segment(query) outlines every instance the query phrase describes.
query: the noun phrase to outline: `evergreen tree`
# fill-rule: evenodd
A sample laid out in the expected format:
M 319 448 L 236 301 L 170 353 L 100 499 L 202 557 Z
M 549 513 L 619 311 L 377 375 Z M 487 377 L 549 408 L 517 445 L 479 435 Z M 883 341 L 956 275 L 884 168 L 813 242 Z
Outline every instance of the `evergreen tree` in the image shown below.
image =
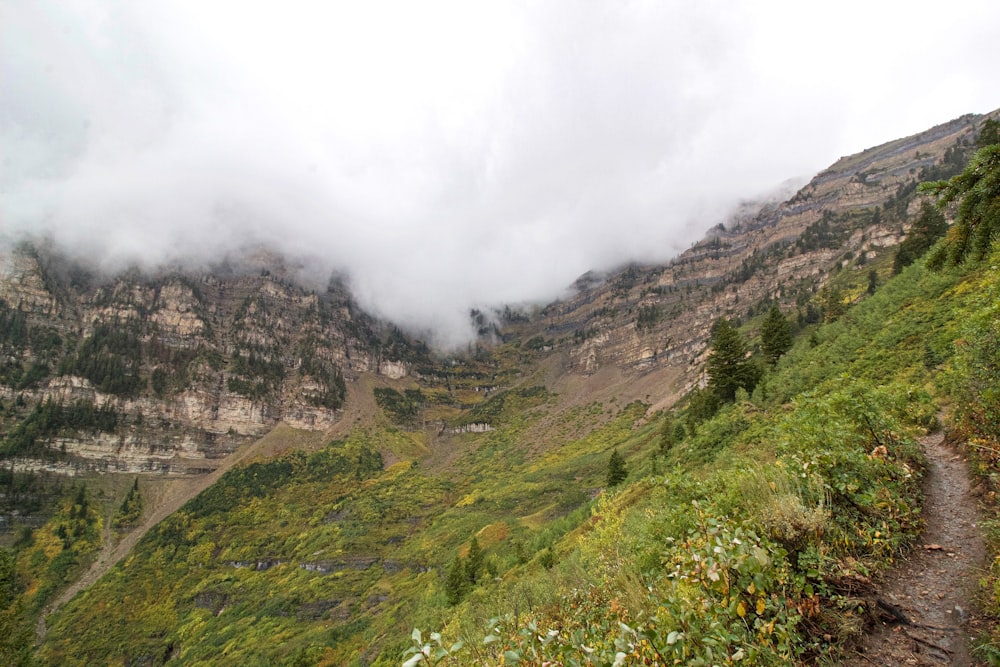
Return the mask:
M 555 554 L 550 544 L 541 554 L 539 558 L 539 561 L 543 568 L 547 570 L 551 569 L 555 563 Z
M 677 442 L 676 436 L 677 432 L 675 426 L 680 424 L 674 421 L 672 414 L 668 413 L 664 418 L 660 428 L 659 441 L 659 455 L 665 455 Z
M 613 487 L 619 484 L 625 480 L 627 476 L 627 471 L 624 459 L 620 453 L 615 448 L 609 460 L 607 478 L 607 487 Z
M 893 270 L 894 275 L 900 273 L 902 269 L 911 264 L 919 258 L 926 252 L 947 232 L 948 226 L 943 214 L 936 208 L 925 202 L 918 218 L 913 224 L 906 238 L 900 244 L 894 259 Z
M 1000 121 L 993 119 L 987 119 L 984 123 L 977 141 L 977 148 L 983 148 L 991 145 L 1000 144 Z
M 717 393 L 711 387 L 705 387 L 694 390 L 689 396 L 686 416 L 688 432 L 694 433 L 698 425 L 714 416 L 721 406 L 721 402 Z
M 481 549 L 477 539 L 473 536 L 470 546 L 465 566 L 467 580 L 470 584 L 475 585 L 483 568 L 484 555 Z
M 761 348 L 766 360 L 772 365 L 776 364 L 777 360 L 788 351 L 792 344 L 792 329 L 790 323 L 777 305 L 773 305 L 761 326 Z
M 877 289 L 878 283 L 878 274 L 876 269 L 870 269 L 868 276 L 868 281 L 867 294 L 871 295 L 875 293 Z
M 937 197 L 939 207 L 945 207 L 953 202 L 959 202 L 954 224 L 948 231 L 946 240 L 927 262 L 930 266 L 939 268 L 945 264 L 959 265 L 969 259 L 979 261 L 986 257 L 1000 233 L 1000 144 L 991 144 L 979 149 L 973 156 L 965 170 L 949 180 L 921 184 L 920 192 L 928 192 Z
M 752 392 L 758 378 L 756 370 L 746 357 L 747 347 L 741 335 L 728 319 L 720 318 L 713 328 L 711 344 L 712 350 L 707 361 L 707 369 L 709 377 L 709 386 L 722 402 L 730 402 L 734 400 L 737 389 L 742 388 Z
M 460 602 L 466 591 L 468 584 L 466 568 L 460 555 L 457 555 L 448 570 L 445 581 L 445 591 L 448 604 L 452 606 L 456 605 Z

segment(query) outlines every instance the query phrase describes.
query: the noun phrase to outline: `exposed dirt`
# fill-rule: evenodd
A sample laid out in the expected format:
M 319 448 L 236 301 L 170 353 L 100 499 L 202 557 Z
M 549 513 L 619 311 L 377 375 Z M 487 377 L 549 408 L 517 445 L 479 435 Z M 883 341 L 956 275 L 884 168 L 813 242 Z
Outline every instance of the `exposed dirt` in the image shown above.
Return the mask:
M 978 664 L 970 652 L 970 639 L 977 631 L 977 622 L 972 612 L 977 582 L 986 562 L 987 552 L 979 527 L 978 501 L 973 493 L 967 463 L 962 455 L 946 442 L 942 432 L 921 439 L 928 461 L 928 470 L 924 485 L 925 498 L 924 507 L 925 530 L 907 559 L 886 575 L 879 592 L 883 617 L 857 647 L 856 655 L 844 663 L 850 667 L 907 665 L 924 666 L 950 665 L 968 667 Z M 892 617 L 893 610 L 901 612 L 905 620 Z

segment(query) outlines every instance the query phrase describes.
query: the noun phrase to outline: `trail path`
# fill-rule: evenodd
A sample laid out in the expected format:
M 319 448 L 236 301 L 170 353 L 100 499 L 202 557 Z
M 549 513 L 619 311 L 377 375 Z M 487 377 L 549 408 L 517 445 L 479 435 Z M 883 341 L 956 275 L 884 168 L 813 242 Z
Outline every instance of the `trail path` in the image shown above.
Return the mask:
M 103 545 L 96 559 L 84 574 L 58 597 L 44 608 L 36 625 L 36 644 L 40 644 L 44 639 L 47 631 L 46 618 L 72 599 L 77 593 L 90 587 L 115 565 L 125 557 L 145 534 L 161 521 L 177 510 L 185 503 L 213 484 L 228 470 L 241 461 L 264 451 L 269 444 L 264 438 L 238 450 L 218 462 L 220 466 L 210 473 L 203 475 L 165 480 L 161 486 L 161 491 L 139 525 L 116 543 L 109 528 L 105 532 Z
M 880 600 L 900 610 L 911 623 L 882 623 L 864 640 L 855 657 L 844 663 L 850 667 L 907 665 L 971 667 L 976 664 L 969 649 L 971 624 L 969 613 L 977 582 L 986 562 L 986 550 L 979 526 L 978 502 L 972 492 L 967 463 L 961 454 L 944 442 L 943 433 L 936 433 L 921 439 L 928 460 L 924 506 L 925 530 L 908 559 L 888 575 L 880 593 Z

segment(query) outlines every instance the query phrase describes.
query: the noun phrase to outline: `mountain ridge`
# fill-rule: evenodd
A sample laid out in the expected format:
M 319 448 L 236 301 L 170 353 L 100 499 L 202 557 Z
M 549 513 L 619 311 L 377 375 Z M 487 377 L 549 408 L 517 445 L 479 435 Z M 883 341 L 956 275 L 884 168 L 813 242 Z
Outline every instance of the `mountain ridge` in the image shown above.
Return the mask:
M 260 252 L 211 272 L 169 271 L 158 275 L 133 271 L 101 277 L 53 252 L 24 247 L 0 255 L 0 298 L 29 322 L 67 337 L 67 345 L 50 365 L 62 364 L 104 325 L 133 329 L 140 351 L 127 372 L 140 387 L 129 394 L 104 391 L 81 374 L 50 367 L 48 376 L 20 389 L 9 377 L 0 382 L 0 399 L 13 400 L 19 393 L 36 400 L 113 402 L 123 415 L 157 417 L 173 434 L 174 445 L 157 449 L 143 440 L 139 425 L 131 424 L 132 434 L 94 437 L 94 448 L 66 441 L 67 450 L 93 463 L 111 457 L 122 471 L 202 469 L 247 438 L 259 437 L 280 421 L 309 430 L 330 430 L 338 420 L 337 411 L 346 394 L 342 385 L 365 373 L 441 386 L 441 378 L 419 372 L 433 365 L 426 346 L 362 312 L 341 283 L 332 282 L 325 291 L 303 287 L 279 258 Z M 841 159 L 817 175 L 785 202 L 763 202 L 753 215 L 744 211 L 708 231 L 705 238 L 664 265 L 630 265 L 595 284 L 585 276 L 578 280 L 576 294 L 546 306 L 525 321 L 524 315 L 505 321 L 499 312 L 477 346 L 490 346 L 489 335 L 501 330 L 503 340 L 541 338 L 564 357 L 565 372 L 591 374 L 607 364 L 642 373 L 681 368 L 690 387 L 692 363 L 703 355 L 711 323 L 721 316 L 745 317 L 774 295 L 785 309 L 796 306 L 833 271 L 848 265 L 853 269 L 897 245 L 916 206 L 913 191 L 921 173 L 954 171 L 971 145 L 976 126 L 998 112 L 981 116 L 971 114 Z M 15 351 L 24 376 L 40 357 L 27 345 Z M 803 235 L 820 226 L 826 236 L 805 248 Z M 157 393 L 153 376 L 167 374 L 166 388 Z
M 125 661 L 194 660 L 217 641 L 243 661 L 233 633 L 248 617 L 260 620 L 262 631 L 299 637 L 291 646 L 327 646 L 324 660 L 391 663 L 402 638 L 393 623 L 438 623 L 445 597 L 458 605 L 471 586 L 451 583 L 453 568 L 471 581 L 477 605 L 492 588 L 470 564 L 481 547 L 491 555 L 495 581 L 576 557 L 569 541 L 611 534 L 633 504 L 653 514 L 658 465 L 675 466 L 662 489 L 698 494 L 696 478 L 681 483 L 687 470 L 710 476 L 725 473 L 725 463 L 712 461 L 745 432 L 769 428 L 758 410 L 770 401 L 787 406 L 798 434 L 814 438 L 812 404 L 861 406 L 864 421 L 848 410 L 840 427 L 856 443 L 849 464 L 894 489 L 892 545 L 903 543 L 896 529 L 911 526 L 912 474 L 921 465 L 905 434 L 931 424 L 934 411 L 924 390 L 910 390 L 901 409 L 895 388 L 830 386 L 830 394 L 791 400 L 811 379 L 769 378 L 714 417 L 668 410 L 680 395 L 704 384 L 708 333 L 719 317 L 745 323 L 751 341 L 762 315 L 776 303 L 816 340 L 800 341 L 793 355 L 802 358 L 833 346 L 854 344 L 843 333 L 853 320 L 879 332 L 872 310 L 887 307 L 887 296 L 856 318 L 846 309 L 877 291 L 891 274 L 891 253 L 921 206 L 915 187 L 921 169 L 939 178 L 971 151 L 980 117 L 964 117 L 914 138 L 878 146 L 813 179 L 793 198 L 716 227 L 691 249 L 667 265 L 629 265 L 603 279 L 583 279 L 576 295 L 533 312 L 471 313 L 483 336 L 464 354 L 441 359 L 418 341 L 361 313 L 340 285 L 312 292 L 265 268 L 212 276 L 121 276 L 105 281 L 67 270 L 58 275 L 27 248 L 3 269 L 4 385 L 4 454 L 28 471 L 30 461 L 146 475 L 134 488 L 150 492 L 153 471 L 204 474 L 230 451 L 289 421 L 307 429 L 232 470 L 141 538 L 131 556 L 55 616 L 43 653 L 57 663 L 79 649 L 123 642 Z M 820 516 L 802 505 L 813 491 L 802 488 L 796 506 L 776 506 L 765 515 L 782 547 L 796 553 L 798 523 L 786 534 L 770 523 L 787 516 L 810 526 Z M 638 481 L 620 494 L 607 491 L 602 467 L 620 449 Z M 956 324 L 951 322 L 919 351 L 901 349 L 900 357 L 932 370 Z M 830 497 L 868 522 L 856 489 L 847 486 Z M 877 551 L 887 524 L 863 523 L 862 547 Z M 82 487 L 67 519 L 90 516 Z M 793 438 L 763 447 L 765 457 L 799 443 Z M 142 615 L 105 603 L 126 595 Z M 892 288 L 903 295 L 918 293 L 912 277 Z M 950 277 L 924 279 L 942 294 Z M 747 598 L 760 614 L 775 601 Z M 675 417 L 687 441 L 673 446 Z M 898 340 L 899 325 L 888 322 L 887 339 Z M 314 435 L 339 438 L 320 448 Z M 751 470 L 741 485 L 762 483 Z M 834 372 L 814 363 L 808 374 Z

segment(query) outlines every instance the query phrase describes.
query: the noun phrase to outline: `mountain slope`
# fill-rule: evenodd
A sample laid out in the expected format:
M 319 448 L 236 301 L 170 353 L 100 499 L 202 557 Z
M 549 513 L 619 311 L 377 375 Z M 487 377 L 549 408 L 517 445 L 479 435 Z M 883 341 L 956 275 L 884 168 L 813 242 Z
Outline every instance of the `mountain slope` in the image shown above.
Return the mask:
M 839 162 L 790 200 L 723 228 L 666 267 L 629 267 L 534 315 L 508 313 L 496 344 L 484 341 L 467 357 L 436 361 L 414 343 L 352 311 L 350 304 L 256 273 L 203 278 L 187 309 L 162 306 L 157 298 L 176 277 L 80 283 L 22 252 L 3 292 L 24 316 L 27 345 L 15 340 L 6 354 L 22 367 L 18 384 L 40 358 L 51 365 L 8 419 L 14 424 L 62 384 L 77 382 L 99 406 L 114 405 L 125 421 L 109 429 L 118 437 L 199 387 L 220 405 L 244 396 L 264 417 L 241 421 L 246 436 L 310 405 L 308 357 L 326 360 L 325 377 L 344 376 L 348 402 L 306 426 L 337 428 L 341 437 L 325 447 L 264 457 L 235 468 L 145 536 L 127 559 L 53 617 L 41 657 L 58 665 L 105 662 L 397 664 L 412 626 L 439 627 L 475 638 L 457 664 L 500 655 L 479 647 L 488 618 L 502 612 L 501 645 L 527 659 L 522 623 L 563 629 L 548 640 L 568 655 L 587 642 L 613 658 L 620 620 L 660 650 L 701 650 L 707 646 L 744 646 L 743 626 L 766 637 L 742 654 L 753 664 L 781 664 L 828 653 L 857 626 L 832 627 L 854 601 L 841 588 L 894 555 L 916 531 L 921 457 L 911 438 L 933 423 L 933 392 L 949 395 L 942 371 L 963 358 L 952 344 L 983 308 L 979 294 L 996 290 L 996 271 L 928 273 L 918 265 L 889 283 L 892 243 L 917 211 L 907 179 L 921 166 L 943 174 L 971 142 L 980 117 L 969 117 Z M 757 318 L 773 300 L 799 310 L 800 335 L 791 351 L 739 402 L 709 415 L 673 410 L 667 423 L 650 405 L 667 406 L 699 377 L 710 324 L 722 314 L 749 318 L 744 334 L 756 341 Z M 73 374 L 85 352 L 107 356 L 109 347 L 91 343 L 102 322 L 134 332 L 121 362 L 125 378 L 145 380 L 134 394 L 95 391 Z M 191 383 L 158 396 L 152 383 L 159 348 L 197 350 L 175 369 L 193 369 Z M 623 453 L 631 482 L 620 492 L 605 491 L 609 456 Z M 745 545 L 714 571 L 704 565 L 723 534 Z M 700 604 L 732 634 L 716 637 L 688 615 Z M 194 315 L 184 334 L 170 328 L 164 310 Z M 42 359 L 46 327 L 69 341 Z M 226 421 L 182 424 L 205 439 Z M 21 546 L 22 560 L 46 562 L 42 544 Z M 675 567 L 698 586 L 677 588 L 664 573 Z M 640 657 L 644 644 L 629 632 L 617 637 Z M 54 441 L 38 437 L 31 453 L 43 458 Z M 751 577 L 732 594 L 729 577 Z

